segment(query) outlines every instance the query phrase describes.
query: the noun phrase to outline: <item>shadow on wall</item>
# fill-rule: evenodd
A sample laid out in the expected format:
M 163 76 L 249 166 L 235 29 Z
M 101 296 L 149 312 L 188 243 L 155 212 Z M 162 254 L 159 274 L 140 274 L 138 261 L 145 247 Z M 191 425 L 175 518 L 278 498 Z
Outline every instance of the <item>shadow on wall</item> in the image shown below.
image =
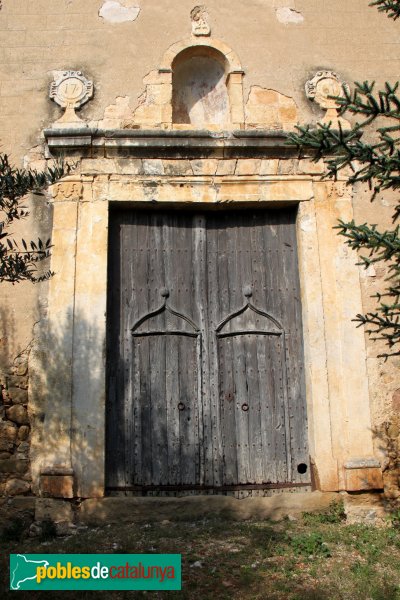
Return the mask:
M 40 473 L 47 473 L 46 484 L 49 488 L 48 494 L 61 495 L 79 497 L 98 496 L 104 470 L 104 411 L 105 407 L 104 380 L 104 351 L 98 329 L 85 315 L 69 312 L 65 315 L 50 315 L 48 321 L 40 321 L 31 356 L 29 389 L 30 393 L 29 413 L 32 429 L 31 457 L 32 461 L 33 491 L 39 493 L 38 482 Z M 73 471 L 74 477 L 73 487 L 71 476 Z
M 131 360 L 124 360 L 117 344 L 109 343 L 109 363 L 119 376 L 115 378 L 110 370 L 107 410 L 105 397 L 106 381 L 103 342 L 99 327 L 90 322 L 88 316 L 76 312 L 73 319 L 71 313 L 57 320 L 54 314 L 47 322 L 41 321 L 30 361 L 30 395 L 29 412 L 32 428 L 31 458 L 32 462 L 33 492 L 53 496 L 98 497 L 104 494 L 104 477 L 106 469 L 109 487 L 138 485 L 193 484 L 199 479 L 200 446 L 198 442 L 199 430 L 198 409 L 193 388 L 185 390 L 181 380 L 179 393 L 176 387 L 178 374 L 171 372 L 170 402 L 166 401 L 165 381 L 154 375 L 161 366 L 158 342 L 141 354 L 140 365 L 138 356 L 133 355 Z M 194 404 L 191 410 L 180 411 L 177 397 L 187 405 Z M 129 327 L 124 343 L 134 345 Z M 191 373 L 192 388 L 197 386 L 196 376 Z M 139 389 L 134 385 L 138 378 L 143 378 Z M 148 381 L 144 383 L 144 374 L 153 373 Z M 145 345 L 150 339 L 146 337 L 140 342 Z M 134 389 L 140 394 L 133 399 Z M 105 446 L 108 459 L 105 467 Z M 187 354 L 182 350 L 181 361 Z M 40 478 L 42 489 L 37 486 Z

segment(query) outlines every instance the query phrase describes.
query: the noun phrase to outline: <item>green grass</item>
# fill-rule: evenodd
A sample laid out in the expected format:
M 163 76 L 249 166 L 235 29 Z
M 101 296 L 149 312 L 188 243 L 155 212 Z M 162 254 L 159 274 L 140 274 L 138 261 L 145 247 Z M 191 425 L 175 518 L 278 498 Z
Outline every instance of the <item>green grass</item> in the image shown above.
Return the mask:
M 278 523 L 249 521 L 237 523 L 220 519 L 158 524 L 135 524 L 80 530 L 77 535 L 66 538 L 53 538 L 50 534 L 46 541 L 21 536 L 20 526 L 16 527 L 17 541 L 10 540 L 10 530 L 2 541 L 1 569 L 2 575 L 2 598 L 14 597 L 14 593 L 8 591 L 8 554 L 17 552 L 30 553 L 181 553 L 183 569 L 183 592 L 58 592 L 18 592 L 20 600 L 63 598 L 138 599 L 150 598 L 212 600 L 400 600 L 400 528 L 380 529 L 359 525 L 347 525 L 343 520 L 343 509 L 339 506 L 332 506 L 327 512 L 316 515 L 305 514 L 299 521 L 284 520 Z M 194 566 L 199 561 L 202 566 Z

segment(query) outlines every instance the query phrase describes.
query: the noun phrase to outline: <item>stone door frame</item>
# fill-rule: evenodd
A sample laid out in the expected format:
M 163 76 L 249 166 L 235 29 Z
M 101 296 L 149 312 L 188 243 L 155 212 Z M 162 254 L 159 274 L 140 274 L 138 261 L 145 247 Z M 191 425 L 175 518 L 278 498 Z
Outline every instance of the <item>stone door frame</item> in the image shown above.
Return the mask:
M 180 207 L 195 203 L 199 206 L 223 208 L 224 204 L 243 206 L 249 204 L 270 208 L 298 203 L 297 236 L 304 337 L 305 368 L 310 452 L 315 488 L 324 491 L 378 489 L 383 487 L 379 462 L 374 458 L 364 334 L 350 319 L 362 310 L 360 279 L 355 255 L 333 229 L 338 219 L 351 220 L 353 215 L 351 191 L 343 178 L 334 183 L 321 181 L 323 166 L 306 159 L 298 160 L 287 150 L 285 134 L 241 131 L 215 135 L 209 132 L 183 132 L 118 130 L 105 132 L 83 129 L 79 130 L 47 130 L 44 135 L 51 150 L 80 158 L 75 172 L 53 187 L 53 251 L 51 267 L 57 275 L 49 281 L 47 317 L 40 325 L 36 346 L 31 355 L 30 401 L 33 424 L 32 457 L 33 490 L 38 494 L 59 497 L 102 497 L 104 492 L 105 366 L 108 231 L 109 206 L 121 203 L 128 207 L 155 205 Z

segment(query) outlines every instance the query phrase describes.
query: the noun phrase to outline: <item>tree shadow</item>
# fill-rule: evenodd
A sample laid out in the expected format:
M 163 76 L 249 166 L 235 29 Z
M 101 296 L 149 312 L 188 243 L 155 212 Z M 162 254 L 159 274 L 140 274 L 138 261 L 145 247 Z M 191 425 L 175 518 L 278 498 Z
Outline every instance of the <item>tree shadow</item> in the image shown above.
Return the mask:
M 40 473 L 73 475 L 74 479 L 73 497 L 87 497 L 101 495 L 104 465 L 105 363 L 104 343 L 97 325 L 79 311 L 69 311 L 64 315 L 51 315 L 36 326 L 35 339 L 30 358 L 29 409 L 32 426 L 32 440 L 31 449 L 33 480 L 38 481 Z M 36 493 L 40 492 L 36 483 L 33 488 Z

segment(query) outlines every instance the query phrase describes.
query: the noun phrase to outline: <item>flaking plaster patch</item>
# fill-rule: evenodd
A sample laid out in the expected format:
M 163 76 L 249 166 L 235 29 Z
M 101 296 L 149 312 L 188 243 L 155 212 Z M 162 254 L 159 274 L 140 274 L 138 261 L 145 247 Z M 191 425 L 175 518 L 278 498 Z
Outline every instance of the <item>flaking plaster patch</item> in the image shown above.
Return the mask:
M 304 22 L 304 18 L 302 14 L 294 9 L 287 7 L 282 7 L 277 9 L 276 10 L 276 15 L 279 22 L 285 24 L 299 24 Z
M 135 0 L 105 0 L 99 11 L 99 16 L 109 23 L 120 23 L 129 21 L 133 21 L 139 16 L 140 9 Z
M 272 89 L 266 89 L 259 86 L 252 86 L 245 107 L 245 120 L 248 128 L 265 128 L 273 130 L 293 130 L 298 120 L 297 107 L 293 99 Z
M 98 126 L 102 128 L 117 128 L 121 127 L 123 123 L 127 120 L 131 119 L 132 115 L 132 111 L 129 105 L 130 101 L 129 96 L 117 96 L 115 102 L 115 103 L 110 105 L 105 108 L 103 120 L 99 121 Z

